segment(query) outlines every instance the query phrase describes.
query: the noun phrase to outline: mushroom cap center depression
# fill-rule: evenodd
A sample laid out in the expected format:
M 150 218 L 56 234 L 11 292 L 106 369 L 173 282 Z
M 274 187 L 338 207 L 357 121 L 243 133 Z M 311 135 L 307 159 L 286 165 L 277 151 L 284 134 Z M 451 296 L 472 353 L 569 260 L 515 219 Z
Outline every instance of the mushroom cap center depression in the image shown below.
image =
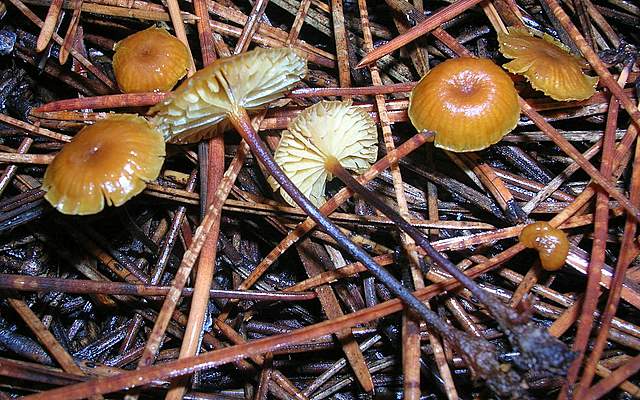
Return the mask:
M 448 80 L 447 85 L 445 90 L 441 92 L 442 103 L 444 107 L 453 113 L 463 113 L 468 116 L 475 116 L 480 115 L 488 109 L 493 102 L 493 99 L 496 95 L 495 85 L 491 81 L 490 77 L 481 72 L 464 70 L 454 74 Z
M 161 74 L 167 68 L 167 64 L 171 63 L 172 53 L 168 49 L 153 43 L 145 43 L 139 50 L 139 61 L 153 68 L 153 72 Z
M 74 146 L 78 152 L 76 157 L 69 158 L 69 162 L 77 167 L 86 168 L 93 165 L 99 168 L 99 166 L 109 165 L 114 162 L 114 159 L 123 159 L 128 158 L 127 154 L 118 155 L 118 143 L 111 139 L 102 139 L 98 141 L 90 144 L 78 143 L 78 147 Z

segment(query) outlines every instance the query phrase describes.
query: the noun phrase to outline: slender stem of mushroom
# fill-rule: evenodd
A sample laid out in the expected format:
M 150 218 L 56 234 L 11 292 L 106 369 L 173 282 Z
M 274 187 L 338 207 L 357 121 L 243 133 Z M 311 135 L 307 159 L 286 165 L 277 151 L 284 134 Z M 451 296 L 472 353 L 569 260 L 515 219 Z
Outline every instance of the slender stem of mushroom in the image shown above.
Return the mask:
M 389 206 L 380 199 L 376 194 L 359 183 L 344 168 L 335 157 L 328 157 L 325 162 L 326 169 L 341 180 L 344 184 L 356 193 L 363 197 L 367 202 L 385 215 L 396 224 L 399 228 L 405 232 L 419 245 L 434 262 L 459 281 L 468 289 L 469 289 L 478 300 L 491 310 L 493 315 L 503 320 L 516 317 L 515 312 L 508 308 L 498 301 L 489 293 L 480 288 L 476 283 L 456 267 L 451 261 L 446 258 L 432 246 L 427 238 L 418 229 L 413 226 Z
M 362 249 L 356 245 L 335 225 L 312 204 L 287 176 L 278 165 L 262 140 L 254 130 L 245 109 L 240 109 L 230 116 L 230 121 L 238 132 L 249 145 L 253 153 L 274 178 L 296 203 L 311 218 L 344 249 L 353 257 L 364 265 L 367 269 L 396 295 L 417 312 L 426 322 L 444 336 L 453 337 L 463 334 L 444 322 L 439 316 L 428 308 L 386 270 L 379 265 Z

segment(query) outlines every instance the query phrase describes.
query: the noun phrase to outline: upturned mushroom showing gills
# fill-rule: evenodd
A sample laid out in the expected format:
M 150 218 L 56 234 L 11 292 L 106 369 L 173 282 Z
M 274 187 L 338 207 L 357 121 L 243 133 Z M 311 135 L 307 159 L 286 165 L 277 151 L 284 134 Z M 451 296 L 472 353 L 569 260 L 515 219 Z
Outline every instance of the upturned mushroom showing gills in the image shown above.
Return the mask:
M 488 59 L 458 58 L 448 60 L 436 66 L 420 80 L 411 93 L 408 114 L 413 126 L 419 130 L 429 130 L 435 132 L 435 146 L 454 152 L 465 152 L 482 150 L 499 141 L 509 132 L 514 129 L 518 121 L 520 112 L 517 93 L 512 81 L 507 73 Z
M 237 56 L 219 59 L 195 74 L 181 85 L 171 96 L 151 109 L 150 113 L 156 113 L 153 122 L 163 134 L 166 140 L 171 143 L 193 143 L 214 135 L 219 129 L 218 123 L 229 117 L 237 117 L 239 109 L 254 110 L 265 106 L 270 102 L 283 96 L 284 92 L 300 81 L 306 75 L 307 69 L 306 60 L 296 50 L 288 48 L 266 49 L 259 48 Z
M 131 115 L 114 115 L 84 128 L 60 151 L 46 170 L 42 187 L 46 192 L 45 197 L 56 209 L 65 214 L 84 215 L 99 213 L 105 204 L 119 206 L 145 189 L 145 183 L 156 179 L 164 162 L 165 146 L 163 138 L 144 118 Z
M 187 48 L 183 43 L 164 29 L 152 27 L 131 35 L 116 44 L 113 60 L 114 73 L 119 87 L 125 93 L 169 91 L 175 86 L 178 81 L 186 75 L 190 60 L 190 56 Z
M 276 161 L 291 180 L 314 205 L 319 206 L 323 203 L 326 181 L 333 178 L 324 165 L 328 157 L 336 158 L 342 166 L 357 173 L 363 173 L 377 159 L 377 129 L 374 121 L 364 110 L 351 106 L 351 102 L 323 101 L 308 108 L 296 117 L 289 125 L 289 129 L 283 132 L 277 149 L 274 155 Z M 284 190 L 280 190 L 282 197 L 290 204 L 295 206 L 295 203 Z M 281 187 L 271 176 L 268 180 L 274 191 Z
M 508 33 L 498 32 L 499 47 L 503 56 L 513 60 L 503 65 L 508 71 L 525 76 L 533 88 L 538 90 L 558 101 L 583 100 L 593 96 L 599 78 L 585 75 L 583 71 L 588 65 L 584 60 L 570 53 L 569 49 L 546 33 L 540 38 L 533 36 L 528 30 L 520 28 L 509 28 Z
M 553 227 L 546 222 L 535 222 L 525 227 L 519 236 L 519 241 L 525 246 L 536 250 L 539 254 L 541 265 L 545 270 L 552 271 L 560 269 L 565 263 L 569 249 L 569 242 L 566 234 L 561 230 Z

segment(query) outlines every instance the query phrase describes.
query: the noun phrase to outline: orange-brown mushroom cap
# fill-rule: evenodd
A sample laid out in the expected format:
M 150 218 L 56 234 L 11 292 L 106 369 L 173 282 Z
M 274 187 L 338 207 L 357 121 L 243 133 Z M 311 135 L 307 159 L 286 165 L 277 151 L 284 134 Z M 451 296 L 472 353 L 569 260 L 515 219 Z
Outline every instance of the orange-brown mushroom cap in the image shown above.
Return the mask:
M 553 227 L 547 222 L 540 221 L 528 225 L 522 230 L 519 236 L 519 240 L 525 247 L 535 249 L 538 251 L 542 267 L 546 270 L 553 271 L 560 269 L 565 263 L 569 250 L 569 241 L 566 234 L 561 230 Z
M 185 76 L 190 60 L 189 52 L 184 44 L 165 30 L 160 28 L 152 27 L 131 35 L 116 44 L 113 60 L 113 68 L 117 82 L 121 90 L 126 93 L 165 91 L 171 90 L 180 79 Z
M 594 94 L 598 79 L 584 74 L 582 70 L 587 64 L 582 59 L 571 54 L 567 48 L 550 36 L 545 34 L 542 38 L 534 37 L 528 30 L 516 28 L 510 28 L 508 34 L 499 31 L 498 36 L 500 51 L 505 57 L 513 60 L 503 65 L 510 72 L 524 75 L 530 83 L 533 88 L 541 91 L 552 98 L 560 101 L 583 100 L 589 98 Z
M 456 152 L 479 151 L 497 142 L 516 126 L 519 118 L 520 110 L 517 93 L 512 81 L 506 72 L 488 59 L 458 58 L 448 60 L 438 65 L 422 78 L 411 93 L 408 113 L 411 121 L 417 130 L 429 130 L 435 132 L 435 146 Z
M 117 115 L 97 122 L 82 129 L 58 154 L 46 170 L 42 187 L 46 191 L 45 198 L 57 209 L 64 214 L 85 215 L 97 213 L 104 208 L 105 200 L 107 204 L 119 206 L 143 190 L 146 182 L 154 180 L 158 175 L 164 160 L 165 144 L 162 135 L 155 131 L 144 118 L 131 115 Z

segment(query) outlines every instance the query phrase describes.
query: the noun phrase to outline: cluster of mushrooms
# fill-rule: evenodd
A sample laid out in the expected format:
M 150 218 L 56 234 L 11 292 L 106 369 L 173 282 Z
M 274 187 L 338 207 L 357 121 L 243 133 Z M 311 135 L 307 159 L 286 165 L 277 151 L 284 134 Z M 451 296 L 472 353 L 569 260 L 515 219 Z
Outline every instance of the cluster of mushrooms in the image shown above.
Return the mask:
M 425 236 L 347 172 L 364 173 L 377 159 L 378 128 L 368 113 L 346 101 L 322 101 L 302 111 L 283 133 L 273 156 L 251 126 L 248 113 L 265 107 L 283 95 L 305 76 L 307 68 L 304 57 L 291 48 L 256 50 L 216 61 L 186 80 L 166 99 L 150 109 L 150 118 L 133 115 L 113 115 L 84 128 L 61 151 L 47 169 L 43 184 L 46 199 L 61 213 L 83 215 L 100 212 L 105 204 L 119 206 L 144 190 L 146 183 L 157 178 L 164 160 L 166 143 L 194 143 L 221 133 L 230 125 L 236 129 L 271 176 L 267 180 L 288 204 L 299 206 L 348 252 L 443 336 L 456 338 L 456 346 L 498 395 L 526 385 L 517 383 L 519 378 L 494 357 L 484 357 L 482 362 L 472 361 L 478 355 L 464 350 L 481 340 L 456 329 L 443 321 L 351 241 L 317 208 L 323 204 L 326 182 L 335 177 L 396 223 L 397 227 L 412 237 L 436 265 L 454 277 L 494 314 L 515 348 L 526 341 L 531 348 L 522 354 L 521 367 L 532 368 L 542 364 L 547 371 L 564 371 L 573 357 L 562 343 L 528 322 L 519 323 L 527 329 L 516 326 L 517 313 L 480 288 L 445 257 L 432 248 Z M 487 59 L 459 58 L 442 62 L 420 80 L 410 94 L 409 118 L 418 131 L 432 136 L 435 146 L 449 151 L 464 152 L 482 150 L 499 141 L 518 124 L 520 112 L 518 94 L 511 78 L 504 69 Z M 523 29 L 510 29 L 508 34 L 499 33 L 500 52 L 510 61 L 503 66 L 511 73 L 523 75 L 534 88 L 557 100 L 583 100 L 594 94 L 597 79 L 583 74 L 584 62 L 550 37 L 537 37 Z M 123 92 L 169 91 L 186 73 L 189 61 L 188 51 L 182 43 L 163 29 L 150 28 L 127 38 L 116 45 L 113 66 L 118 84 Z M 543 269 L 554 270 L 563 266 L 568 250 L 566 234 L 544 223 L 535 223 L 523 230 L 519 240 L 527 246 L 538 250 Z M 535 353 L 549 347 L 559 349 L 555 355 Z M 494 381 L 494 371 L 502 371 L 501 382 Z M 486 344 L 484 348 L 488 355 L 496 351 Z M 516 385 L 504 386 L 504 381 L 515 381 Z M 540 349 L 536 350 L 530 343 L 539 343 Z

